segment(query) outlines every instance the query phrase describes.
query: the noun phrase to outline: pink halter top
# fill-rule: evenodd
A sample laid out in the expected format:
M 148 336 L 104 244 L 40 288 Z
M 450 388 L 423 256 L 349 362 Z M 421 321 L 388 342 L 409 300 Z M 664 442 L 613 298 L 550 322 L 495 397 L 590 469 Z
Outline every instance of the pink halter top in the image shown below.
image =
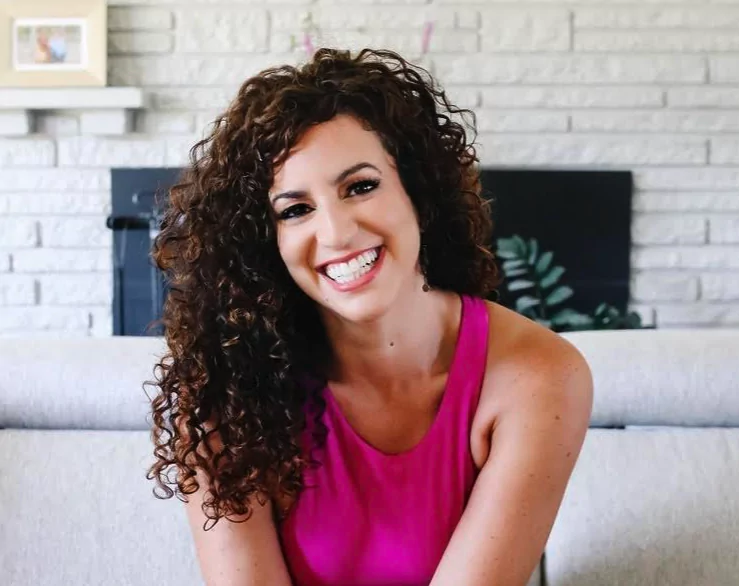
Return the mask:
M 478 402 L 486 362 L 488 330 L 488 314 L 485 301 L 463 295 L 461 325 L 441 404 L 430 429 L 416 446 L 400 454 L 388 455 L 372 447 L 357 434 L 344 417 L 328 388 L 324 390 L 326 405 L 323 421 L 328 430 L 325 447 L 313 453 L 322 466 L 305 472 L 305 488 L 279 529 L 284 555 L 295 586 L 413 586 L 428 585 L 463 512 L 477 474 L 470 450 L 470 429 Z

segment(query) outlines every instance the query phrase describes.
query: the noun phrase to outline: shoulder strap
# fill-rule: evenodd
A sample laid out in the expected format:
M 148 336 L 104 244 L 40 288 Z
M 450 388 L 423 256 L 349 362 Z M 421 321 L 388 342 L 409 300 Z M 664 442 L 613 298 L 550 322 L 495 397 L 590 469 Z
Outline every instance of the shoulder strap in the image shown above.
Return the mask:
M 487 304 L 484 299 L 467 296 L 462 296 L 462 316 L 456 349 L 448 380 L 447 391 L 456 397 L 457 409 L 465 419 L 470 418 L 476 410 L 487 363 L 488 336 L 489 330 L 489 316 Z

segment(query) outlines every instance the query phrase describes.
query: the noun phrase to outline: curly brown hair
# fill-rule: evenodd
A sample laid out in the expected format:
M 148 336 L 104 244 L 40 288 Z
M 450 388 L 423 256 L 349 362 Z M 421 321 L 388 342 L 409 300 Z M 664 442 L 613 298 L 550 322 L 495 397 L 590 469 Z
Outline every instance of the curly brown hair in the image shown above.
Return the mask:
M 430 287 L 486 298 L 501 283 L 490 248 L 491 219 L 482 196 L 475 147 L 453 115 L 471 116 L 474 131 L 474 112 L 453 106 L 425 69 L 412 65 L 392 51 L 363 49 L 354 57 L 347 51 L 320 48 L 306 65 L 272 67 L 245 81 L 231 104 L 215 121 L 211 133 L 191 148 L 190 163 L 175 186 L 169 190 L 164 217 L 152 248 L 153 261 L 164 274 L 169 287 L 161 321 L 168 351 L 155 368 L 157 395 L 152 401 L 155 462 L 146 476 L 157 481 L 154 493 L 159 499 L 190 494 L 198 490 L 197 470 L 208 480 L 208 492 L 201 508 L 213 527 L 221 517 L 251 515 L 252 498 L 297 497 L 302 487 L 302 470 L 315 462 L 302 441 L 308 428 L 316 446 L 325 440 L 326 429 L 319 421 L 326 405 L 320 397 L 331 355 L 316 305 L 294 284 L 278 252 L 274 214 L 267 196 L 274 174 L 307 129 L 341 114 L 350 114 L 377 133 L 396 165 L 403 185 L 417 212 L 426 252 L 422 265 Z M 178 478 L 170 480 L 165 473 L 174 464 Z

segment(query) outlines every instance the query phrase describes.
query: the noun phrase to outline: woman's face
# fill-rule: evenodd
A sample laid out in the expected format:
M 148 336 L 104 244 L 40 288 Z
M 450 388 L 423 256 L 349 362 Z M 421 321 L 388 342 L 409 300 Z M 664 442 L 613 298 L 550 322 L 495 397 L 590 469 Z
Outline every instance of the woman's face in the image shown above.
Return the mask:
M 423 280 L 418 267 L 420 239 L 417 217 L 411 201 L 402 185 L 392 157 L 385 150 L 376 134 L 363 128 L 359 121 L 349 115 L 341 115 L 308 130 L 276 173 L 269 198 L 276 216 L 279 252 L 292 278 L 305 293 L 326 309 L 345 319 L 359 322 L 374 319 L 382 315 L 400 295 L 421 287 Z

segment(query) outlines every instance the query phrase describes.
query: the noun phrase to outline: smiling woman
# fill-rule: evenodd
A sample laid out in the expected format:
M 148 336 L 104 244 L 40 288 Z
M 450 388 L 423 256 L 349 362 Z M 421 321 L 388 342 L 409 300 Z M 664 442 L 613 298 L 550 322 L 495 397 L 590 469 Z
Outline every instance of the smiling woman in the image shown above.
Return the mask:
M 271 199 L 277 218 L 277 242 L 281 257 L 292 278 L 302 291 L 318 303 L 330 307 L 330 314 L 357 323 L 375 319 L 388 311 L 400 296 L 423 285 L 423 274 L 417 269 L 420 243 L 418 219 L 410 198 L 406 192 L 392 157 L 386 152 L 378 135 L 365 127 L 353 116 L 341 114 L 328 121 L 310 128 L 296 145 L 275 174 L 273 188 L 278 194 Z
M 524 585 L 541 555 L 587 429 L 592 400 L 592 380 L 582 356 L 563 338 L 486 299 L 500 281 L 490 250 L 491 220 L 481 196 L 475 147 L 455 115 L 472 113 L 455 108 L 431 78 L 393 52 L 364 50 L 358 54 L 322 48 L 305 66 L 271 68 L 244 82 L 231 106 L 217 121 L 212 134 L 193 148 L 191 166 L 172 191 L 152 258 L 171 283 L 162 318 L 169 351 L 158 366 L 153 413 L 156 462 L 149 472 L 166 496 L 182 496 L 207 585 Z M 166 473 L 171 466 L 178 472 L 174 481 Z

